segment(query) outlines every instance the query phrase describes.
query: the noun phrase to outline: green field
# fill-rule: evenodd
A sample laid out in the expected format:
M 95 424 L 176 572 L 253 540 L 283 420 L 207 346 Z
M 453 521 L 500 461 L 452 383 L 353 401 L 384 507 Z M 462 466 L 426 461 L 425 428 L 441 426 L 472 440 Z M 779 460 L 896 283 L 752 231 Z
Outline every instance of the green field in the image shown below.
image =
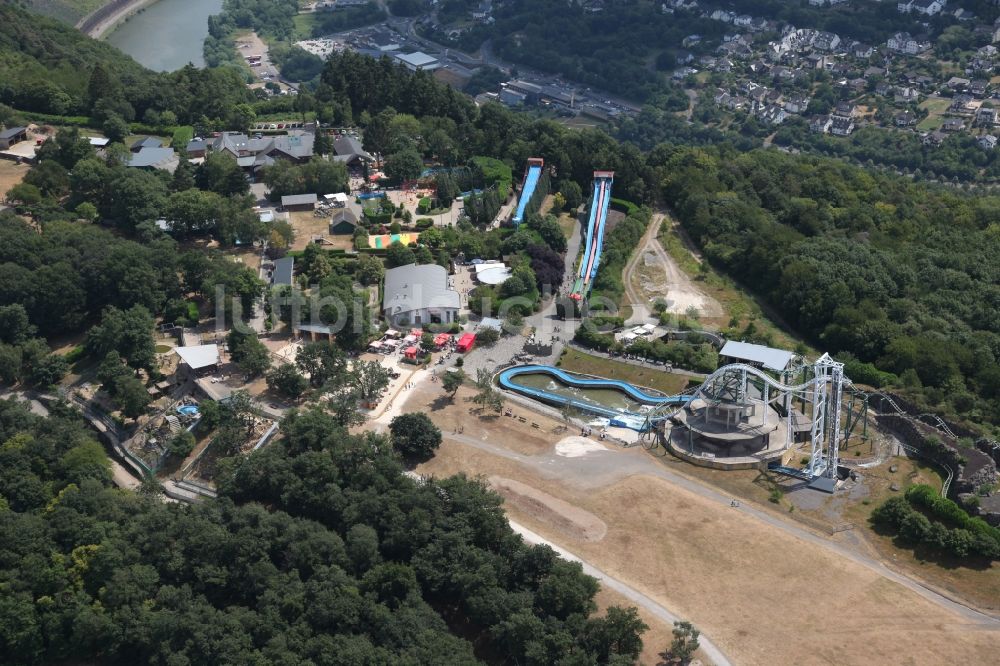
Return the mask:
M 674 374 L 661 369 L 641 367 L 592 355 L 573 349 L 567 349 L 559 361 L 559 368 L 572 372 L 625 381 L 641 387 L 651 388 L 668 395 L 677 394 L 686 388 L 689 376 Z
M 917 129 L 921 131 L 927 131 L 939 128 L 942 124 L 944 120 L 943 116 L 950 104 L 952 100 L 932 98 L 924 101 L 919 104 L 919 108 L 928 110 L 928 116 L 917 125 Z

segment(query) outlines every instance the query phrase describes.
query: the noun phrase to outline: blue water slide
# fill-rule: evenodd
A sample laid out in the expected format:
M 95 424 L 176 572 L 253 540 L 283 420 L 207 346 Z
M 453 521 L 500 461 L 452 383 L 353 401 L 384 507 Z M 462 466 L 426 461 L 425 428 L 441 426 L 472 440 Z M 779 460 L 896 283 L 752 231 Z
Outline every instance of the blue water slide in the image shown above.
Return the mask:
M 533 195 L 540 178 L 542 171 L 542 165 L 538 164 L 529 164 L 525 178 L 520 199 L 519 199 L 515 214 L 512 220 L 516 227 L 523 221 L 526 207 Z
M 568 405 L 585 412 L 592 413 L 612 419 L 612 424 L 637 429 L 641 428 L 645 415 L 603 407 L 589 402 L 578 400 L 542 389 L 533 388 L 513 383 L 513 378 L 523 374 L 540 374 L 552 376 L 563 384 L 576 388 L 613 389 L 621 391 L 637 402 L 652 406 L 672 405 L 681 406 L 688 404 L 694 397 L 690 395 L 679 395 L 667 396 L 650 394 L 631 384 L 616 380 L 586 378 L 566 372 L 553 366 L 533 365 L 521 365 L 502 370 L 497 379 L 501 387 L 549 404 Z
M 593 184 L 592 202 L 589 215 L 584 252 L 579 271 L 579 278 L 585 277 L 589 259 L 591 255 L 595 235 L 594 232 L 595 223 L 598 218 L 598 205 L 602 184 L 601 180 L 595 180 Z
M 606 227 L 607 218 L 611 196 L 610 195 L 610 181 L 607 181 L 602 204 L 598 219 L 599 221 L 598 225 L 596 255 L 594 259 L 591 273 L 589 277 L 592 282 L 595 279 L 603 250 L 603 245 Z

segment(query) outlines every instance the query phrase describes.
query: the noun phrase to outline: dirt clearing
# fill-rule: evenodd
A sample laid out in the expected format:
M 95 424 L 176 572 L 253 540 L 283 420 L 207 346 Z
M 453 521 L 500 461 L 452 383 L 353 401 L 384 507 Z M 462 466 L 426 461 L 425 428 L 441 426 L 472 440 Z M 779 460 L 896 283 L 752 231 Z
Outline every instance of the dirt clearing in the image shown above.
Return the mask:
M 686 315 L 696 311 L 699 317 L 719 318 L 725 315 L 721 305 L 701 289 L 677 264 L 663 248 L 658 238 L 664 216 L 658 213 L 654 217 L 649 229 L 640 242 L 640 249 L 625 268 L 625 281 L 627 294 L 632 301 L 635 320 L 649 318 L 652 314 L 652 304 L 660 298 L 667 303 L 667 312 L 679 315 Z
M 492 476 L 487 480 L 490 486 L 505 498 L 506 503 L 533 517 L 540 522 L 545 523 L 575 541 L 599 542 L 607 532 L 607 525 L 593 514 L 574 506 L 547 493 L 517 481 L 497 476 Z
M 26 164 L 18 164 L 9 160 L 0 159 L 0 200 L 2 200 L 5 194 L 13 187 L 21 182 L 31 167 Z

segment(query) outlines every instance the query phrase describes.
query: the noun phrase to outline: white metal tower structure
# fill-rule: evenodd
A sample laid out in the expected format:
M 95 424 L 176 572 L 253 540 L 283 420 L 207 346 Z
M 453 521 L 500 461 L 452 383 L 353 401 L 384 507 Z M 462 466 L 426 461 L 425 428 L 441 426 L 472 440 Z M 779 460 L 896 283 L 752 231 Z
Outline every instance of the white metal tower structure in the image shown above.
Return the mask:
M 818 399 L 814 408 L 821 404 L 824 418 L 823 433 L 826 440 L 826 468 L 823 475 L 827 478 L 835 480 L 839 461 L 839 448 L 841 436 L 841 413 L 844 382 L 843 363 L 836 362 L 825 352 L 813 365 L 817 392 L 822 391 L 822 403 Z M 823 441 L 817 442 L 814 428 L 812 446 L 813 456 L 823 449 Z M 814 427 L 816 426 L 816 415 L 814 411 Z

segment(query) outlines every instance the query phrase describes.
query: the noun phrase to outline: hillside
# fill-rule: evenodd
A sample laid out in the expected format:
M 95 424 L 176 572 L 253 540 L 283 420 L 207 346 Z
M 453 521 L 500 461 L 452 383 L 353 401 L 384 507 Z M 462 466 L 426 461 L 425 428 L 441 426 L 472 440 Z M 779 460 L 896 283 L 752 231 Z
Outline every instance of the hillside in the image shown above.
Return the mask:
M 76 24 L 79 20 L 106 4 L 109 0 L 27 0 L 27 4 L 33 11 L 59 20 L 72 25 Z
M 170 74 L 160 74 L 149 71 L 110 45 L 90 38 L 58 20 L 35 15 L 18 6 L 2 5 L 0 12 L 0 103 L 25 111 L 62 115 L 93 116 L 101 122 L 114 115 L 127 121 L 141 120 L 147 111 L 172 111 L 181 122 L 190 122 L 203 115 L 208 118 L 224 118 L 236 104 L 248 100 L 248 94 L 238 75 L 229 69 L 205 70 L 186 69 Z

